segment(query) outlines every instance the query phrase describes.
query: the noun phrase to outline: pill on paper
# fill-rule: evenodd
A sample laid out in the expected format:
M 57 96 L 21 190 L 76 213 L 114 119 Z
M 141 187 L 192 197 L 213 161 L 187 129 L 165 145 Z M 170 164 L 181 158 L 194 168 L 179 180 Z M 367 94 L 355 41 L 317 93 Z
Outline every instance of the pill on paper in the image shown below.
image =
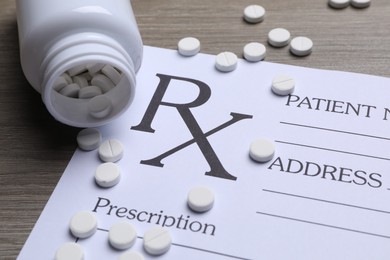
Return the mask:
M 134 227 L 130 223 L 122 221 L 117 223 L 113 224 L 109 230 L 109 242 L 111 246 L 117 249 L 122 250 L 130 248 L 135 242 L 137 238 L 137 233 Z
M 121 76 L 121 75 L 113 66 L 106 64 L 101 70 L 101 72 L 105 75 L 116 85 L 120 82 Z
M 124 151 L 124 150 L 123 146 L 121 142 L 115 139 L 109 139 L 111 140 L 107 140 L 100 145 L 98 152 L 100 159 L 105 162 L 115 162 L 119 160 L 123 157 Z
M 250 146 L 250 157 L 254 160 L 258 162 L 267 162 L 273 158 L 275 151 L 275 147 L 274 143 L 269 140 L 265 139 L 258 139 L 254 141 L 253 141 Z
M 187 37 L 182 39 L 178 42 L 178 51 L 181 55 L 186 56 L 193 56 L 197 54 L 200 50 L 200 42 L 197 38 L 191 37 Z
M 275 76 L 272 82 L 272 86 L 271 88 L 274 93 L 278 95 L 284 96 L 288 95 L 292 93 L 295 87 L 295 82 L 293 78 L 287 75 L 279 75 Z
M 218 70 L 222 72 L 229 72 L 235 70 L 237 66 L 238 60 L 237 56 L 234 53 L 226 51 L 226 52 L 219 53 L 216 57 L 216 61 L 215 65 Z
M 292 39 L 290 45 L 290 52 L 297 56 L 305 56 L 310 54 L 312 50 L 313 44 L 312 40 L 311 39 L 307 37 L 300 36 Z
M 213 207 L 214 203 L 214 193 L 209 189 L 205 187 L 194 187 L 196 188 L 192 188 L 188 194 L 187 202 L 189 207 L 193 210 L 197 212 L 205 212 L 209 210 Z
M 139 253 L 135 251 L 128 251 L 126 252 L 121 255 L 120 254 L 119 260 L 144 260 L 144 257 Z
M 64 244 L 60 246 L 56 252 L 54 260 L 82 260 L 84 259 L 84 255 L 82 247 L 80 245 L 73 242 L 67 242 L 69 243 L 64 243 Z
M 77 83 L 73 83 L 66 86 L 59 91 L 59 93 L 65 96 L 74 98 L 78 97 L 79 89 L 80 91 L 80 87 Z
M 248 22 L 249 23 L 258 23 L 264 20 L 265 10 L 262 6 L 258 5 L 248 5 L 244 10 L 244 20 Z
M 349 6 L 350 2 L 350 0 L 329 0 L 327 4 L 333 8 L 337 9 L 341 9 L 346 7 Z
M 288 45 L 288 44 L 290 40 L 290 36 L 291 36 L 289 31 L 283 28 L 274 28 L 276 29 L 272 29 L 268 34 L 268 40 L 269 44 L 275 47 L 282 47 Z
M 371 2 L 371 0 L 351 0 L 351 6 L 355 7 L 356 8 L 365 8 L 370 6 Z
M 112 110 L 112 105 L 110 99 L 104 95 L 99 95 L 89 100 L 88 107 L 88 108 L 90 115 L 96 118 L 103 118 L 110 114 Z
M 244 56 L 245 59 L 252 62 L 256 62 L 260 61 L 264 59 L 266 55 L 266 48 L 263 44 L 256 42 L 252 42 L 245 45 L 243 50 Z
M 95 216 L 95 215 L 88 211 L 82 211 L 77 213 L 72 217 L 69 225 L 71 233 L 76 237 L 81 238 L 86 238 L 91 236 L 96 232 L 97 228 L 97 220 Z
M 95 173 L 95 180 L 98 185 L 102 187 L 107 188 L 112 187 L 119 183 L 120 179 L 120 170 L 118 166 L 114 163 L 110 162 L 106 163 L 104 163 L 99 165 L 96 170 Z
M 109 91 L 115 87 L 114 83 L 106 76 L 102 74 L 97 74 L 92 78 L 91 83 L 93 85 L 98 87 L 103 91 L 101 92 L 105 93 Z
M 85 87 L 84 87 L 79 90 L 78 97 L 81 99 L 86 99 L 95 97 L 102 94 L 102 90 L 99 87 L 95 86 L 87 86 Z
M 145 232 L 143 239 L 143 242 L 144 248 L 146 252 L 152 255 L 160 255 L 166 253 L 170 248 L 172 241 L 169 231 L 161 227 L 154 227 Z
M 92 128 L 87 128 L 80 131 L 77 136 L 77 141 L 79 148 L 86 151 L 90 151 L 95 149 L 99 147 L 100 144 L 102 139 L 100 131 L 96 129 Z

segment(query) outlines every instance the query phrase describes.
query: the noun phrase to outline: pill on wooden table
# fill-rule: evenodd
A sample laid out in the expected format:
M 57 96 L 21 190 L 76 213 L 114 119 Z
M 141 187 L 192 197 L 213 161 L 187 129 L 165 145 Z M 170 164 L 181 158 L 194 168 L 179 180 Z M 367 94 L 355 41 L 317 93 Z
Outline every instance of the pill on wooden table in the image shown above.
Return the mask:
M 67 71 L 68 75 L 72 77 L 86 71 L 86 65 L 84 64 L 80 65 L 79 65 L 72 68 Z
M 249 23 L 258 23 L 263 21 L 265 13 L 265 9 L 262 6 L 258 5 L 248 5 L 244 10 L 244 20 L 248 22 Z
M 65 243 L 59 247 L 55 254 L 55 260 L 82 260 L 84 259 L 84 255 L 82 247 L 80 245 L 73 242 L 67 242 L 69 243 Z
M 135 251 L 128 251 L 126 252 L 121 255 L 120 254 L 119 260 L 144 260 L 144 257 L 139 253 Z
M 271 88 L 274 93 L 278 95 L 284 96 L 288 95 L 292 93 L 295 87 L 295 82 L 293 78 L 287 75 L 278 75 L 274 77 Z
M 105 75 L 116 85 L 120 82 L 121 76 L 121 74 L 112 66 L 108 64 L 101 69 L 101 72 Z
M 182 39 L 178 42 L 178 51 L 181 55 L 186 56 L 193 56 L 197 54 L 200 50 L 200 42 L 197 38 L 191 37 L 187 37 Z
M 256 42 L 252 42 L 245 45 L 243 50 L 244 58 L 249 61 L 253 62 L 257 62 L 260 61 L 264 59 L 266 55 L 266 48 L 263 44 Z
M 351 0 L 351 6 L 355 7 L 356 8 L 365 8 L 370 6 L 371 2 L 371 0 Z
M 93 85 L 98 87 L 103 91 L 101 92 L 105 93 L 109 91 L 115 87 L 114 83 L 106 76 L 102 74 L 96 74 L 91 80 L 91 85 Z
M 120 179 L 120 169 L 115 163 L 109 162 L 106 163 L 100 164 L 97 168 L 95 172 L 95 180 L 98 185 L 104 188 L 107 188 L 112 187 L 119 183 Z
M 102 94 L 102 90 L 99 87 L 95 86 L 88 86 L 81 88 L 79 91 L 78 97 L 81 99 L 85 99 L 92 98 L 94 97 Z
M 122 143 L 119 141 L 115 139 L 111 139 L 105 141 L 100 145 L 98 153 L 101 160 L 105 162 L 114 162 L 118 161 L 122 158 L 124 153 L 124 149 Z
M 214 203 L 214 198 L 215 200 L 214 194 L 211 190 L 205 187 L 194 187 L 196 188 L 192 188 L 188 194 L 187 202 L 189 207 L 193 210 L 197 212 L 205 212 L 209 210 L 213 207 Z
M 137 238 L 137 233 L 134 227 L 130 223 L 124 221 L 113 224 L 109 230 L 109 242 L 111 246 L 117 249 L 122 250 L 130 248 L 135 242 Z
M 79 148 L 86 151 L 90 151 L 95 149 L 98 148 L 102 140 L 101 134 L 99 130 L 94 128 L 87 128 L 80 131 L 77 136 L 77 141 Z
M 273 158 L 275 151 L 275 147 L 274 143 L 267 139 L 258 139 L 254 141 L 253 141 L 250 146 L 250 157 L 254 160 L 258 162 L 267 162 Z
M 288 45 L 288 44 L 290 40 L 290 36 L 291 36 L 289 31 L 283 28 L 274 28 L 276 29 L 272 29 L 268 34 L 268 40 L 269 44 L 275 47 L 282 47 Z
M 73 83 L 66 86 L 59 91 L 59 93 L 65 96 L 73 98 L 77 98 L 79 93 L 80 87 L 77 83 Z
M 87 69 L 90 75 L 93 75 L 99 72 L 105 65 L 104 63 L 90 63 L 86 65 L 86 69 Z
M 166 253 L 170 248 L 172 241 L 169 231 L 161 227 L 154 227 L 145 232 L 143 239 L 143 245 L 146 252 L 152 255 L 160 255 Z
M 312 40 L 311 39 L 307 37 L 300 36 L 292 39 L 290 45 L 290 52 L 297 56 L 305 56 L 310 54 L 312 50 L 313 44 Z
M 349 6 L 350 2 L 350 0 L 329 0 L 327 4 L 333 8 L 337 9 L 341 9 L 346 7 Z
M 229 72 L 235 70 L 237 66 L 238 60 L 237 56 L 234 53 L 226 51 L 226 52 L 219 53 L 216 57 L 216 61 L 215 65 L 218 70 L 222 72 Z
M 88 81 L 86 77 L 82 74 L 80 75 L 74 76 L 73 78 L 73 82 L 78 84 L 81 88 L 88 86 Z
M 59 92 L 60 91 L 69 84 L 65 78 L 61 76 L 57 78 L 54 83 L 53 86 L 54 89 Z
M 88 108 L 90 115 L 96 118 L 103 118 L 110 114 L 112 110 L 112 105 L 110 99 L 104 95 L 99 95 L 89 100 L 88 107 Z
M 68 84 L 74 83 L 73 82 L 73 81 L 71 77 L 66 73 L 63 73 L 61 76 L 66 80 Z
M 77 213 L 72 217 L 69 225 L 71 233 L 76 237 L 81 238 L 86 238 L 91 236 L 96 232 L 97 228 L 97 220 L 95 216 L 95 215 L 88 211 L 81 211 Z

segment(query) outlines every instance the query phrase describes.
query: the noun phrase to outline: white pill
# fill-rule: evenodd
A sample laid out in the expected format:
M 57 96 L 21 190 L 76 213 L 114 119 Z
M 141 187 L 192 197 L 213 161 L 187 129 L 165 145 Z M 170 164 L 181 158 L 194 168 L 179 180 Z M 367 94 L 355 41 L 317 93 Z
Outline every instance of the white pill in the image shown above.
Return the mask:
M 278 95 L 284 96 L 288 95 L 292 93 L 295 87 L 295 82 L 293 78 L 287 75 L 278 75 L 274 77 L 271 88 L 274 93 Z
M 182 39 L 178 42 L 178 51 L 181 55 L 186 56 L 193 56 L 197 54 L 200 50 L 200 42 L 197 38 L 191 37 L 187 37 Z
M 244 56 L 245 59 L 252 62 L 256 62 L 260 61 L 264 59 L 266 55 L 266 48 L 263 44 L 256 42 L 252 42 L 245 45 L 243 50 Z
M 88 108 L 90 115 L 96 118 L 103 118 L 109 115 L 112 110 L 112 105 L 110 99 L 104 95 L 100 95 L 90 99 L 90 100 L 88 104 Z
M 80 74 L 85 71 L 86 71 L 86 66 L 85 64 L 81 64 L 83 65 L 76 66 L 72 68 L 67 71 L 69 75 L 70 76 L 72 77 L 76 75 Z
M 305 56 L 310 54 L 312 50 L 313 44 L 312 40 L 307 37 L 300 36 L 292 39 L 290 45 L 290 52 L 297 56 Z
M 122 158 L 124 153 L 124 149 L 122 143 L 119 141 L 115 139 L 109 139 L 111 140 L 107 140 L 100 145 L 98 153 L 101 160 L 105 162 L 114 162 L 118 161 Z
M 61 76 L 66 80 L 68 84 L 74 83 L 73 82 L 73 81 L 71 77 L 66 73 L 63 73 Z
M 82 88 L 81 88 L 79 92 L 78 97 L 81 99 L 86 99 L 95 97 L 102 94 L 102 90 L 98 87 L 96 86 L 87 86 Z
M 222 72 L 229 72 L 235 70 L 237 66 L 238 60 L 237 56 L 234 53 L 226 51 L 226 52 L 219 53 L 216 57 L 216 61 L 215 65 L 218 70 Z
M 197 212 L 205 212 L 209 210 L 213 207 L 214 201 L 214 193 L 209 189 L 205 187 L 194 187 L 196 188 L 192 188 L 188 194 L 187 202 L 189 207 L 193 210 Z
M 169 231 L 161 227 L 154 227 L 144 233 L 143 242 L 144 248 L 146 252 L 152 255 L 160 255 L 166 253 L 170 248 L 172 241 Z
M 54 89 L 59 92 L 60 91 L 69 84 L 64 77 L 61 76 L 57 78 L 54 83 L 53 86 Z
M 77 136 L 77 141 L 79 148 L 86 151 L 90 151 L 95 149 L 98 148 L 102 140 L 101 134 L 99 130 L 92 128 L 87 128 L 80 131 Z
M 84 259 L 84 255 L 82 247 L 80 245 L 73 242 L 67 242 L 69 243 L 64 243 L 64 244 L 60 246 L 56 252 L 55 256 L 55 260 L 82 260 Z
M 126 252 L 121 255 L 120 254 L 119 260 L 144 260 L 144 258 L 140 253 L 133 251 L 128 251 Z
M 97 228 L 97 220 L 95 216 L 95 215 L 88 211 L 82 211 L 77 213 L 72 217 L 69 225 L 71 233 L 76 237 L 81 238 L 86 238 L 91 236 L 96 232 Z
M 59 92 L 61 94 L 68 97 L 74 98 L 78 97 L 79 89 L 80 91 L 80 87 L 77 83 L 74 83 L 70 84 L 61 89 Z
M 85 75 L 83 74 L 79 75 L 73 77 L 73 82 L 78 84 L 81 88 L 88 86 L 88 81 L 86 77 L 82 75 Z
M 91 84 L 98 87 L 102 90 L 103 93 L 105 93 L 109 91 L 115 87 L 114 83 L 106 76 L 102 74 L 98 74 L 94 76 L 91 81 Z
M 275 152 L 275 148 L 274 143 L 266 139 L 258 139 L 254 141 L 253 141 L 250 146 L 250 157 L 254 160 L 258 162 L 267 162 L 273 158 Z
M 95 172 L 95 180 L 98 185 L 104 188 L 107 188 L 112 187 L 119 183 L 120 179 L 120 169 L 115 163 L 109 162 L 106 163 L 100 164 L 97 168 Z
M 262 6 L 258 5 L 248 5 L 244 10 L 244 19 L 249 23 L 258 23 L 264 20 L 265 10 Z
M 101 70 L 101 72 L 105 75 L 116 85 L 120 82 L 121 76 L 121 75 L 113 66 L 106 64 Z
M 291 36 L 289 31 L 283 28 L 274 28 L 276 29 L 272 29 L 268 34 L 268 40 L 269 44 L 275 47 L 282 47 L 288 45 L 288 44 L 290 40 L 290 36 Z
M 90 75 L 93 75 L 99 72 L 105 65 L 104 63 L 90 63 L 86 65 L 86 69 L 87 69 Z
M 351 0 L 351 6 L 355 7 L 356 8 L 365 8 L 370 6 L 371 2 L 371 0 Z
M 77 76 L 81 76 L 85 78 L 86 78 L 87 81 L 90 81 L 92 78 L 92 76 L 87 72 L 80 74 Z
M 123 222 L 114 223 L 116 224 L 112 225 L 109 231 L 109 244 L 116 249 L 122 250 L 130 248 L 135 242 L 137 238 L 137 233 L 135 229 L 130 223 L 122 221 Z
M 341 9 L 346 7 L 349 6 L 350 2 L 350 0 L 329 0 L 328 2 L 329 6 L 331 6 L 333 8 L 337 9 Z

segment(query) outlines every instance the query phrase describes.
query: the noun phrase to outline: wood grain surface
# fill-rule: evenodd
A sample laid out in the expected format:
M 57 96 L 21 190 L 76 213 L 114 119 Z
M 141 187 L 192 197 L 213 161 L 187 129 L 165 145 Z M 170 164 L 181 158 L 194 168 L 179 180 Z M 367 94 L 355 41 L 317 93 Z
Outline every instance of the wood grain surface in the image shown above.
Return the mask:
M 390 0 L 372 0 L 371 7 L 364 9 L 357 9 L 350 7 L 340 10 L 328 8 L 327 0 L 211 0 L 133 0 L 132 3 L 142 37 L 145 45 L 176 49 L 178 40 L 187 36 L 197 37 L 202 43 L 201 52 L 215 55 L 223 51 L 231 51 L 242 57 L 242 47 L 248 42 L 257 41 L 267 45 L 267 54 L 266 61 L 316 68 L 348 71 L 390 77 Z M 50 116 L 41 100 L 40 94 L 36 93 L 26 80 L 20 67 L 15 5 L 14 0 L 0 0 L 0 168 L 0 259 L 15 259 L 20 251 L 73 153 L 76 147 L 75 137 L 79 129 L 63 125 L 57 122 Z M 289 53 L 288 47 L 280 48 L 273 48 L 266 44 L 267 33 L 275 27 L 283 27 L 289 30 L 293 36 L 307 36 L 313 40 L 314 46 L 312 54 L 303 58 L 295 57 Z M 259 24 L 248 24 L 243 21 L 242 15 L 244 7 L 254 3 L 261 4 L 266 10 L 265 20 Z

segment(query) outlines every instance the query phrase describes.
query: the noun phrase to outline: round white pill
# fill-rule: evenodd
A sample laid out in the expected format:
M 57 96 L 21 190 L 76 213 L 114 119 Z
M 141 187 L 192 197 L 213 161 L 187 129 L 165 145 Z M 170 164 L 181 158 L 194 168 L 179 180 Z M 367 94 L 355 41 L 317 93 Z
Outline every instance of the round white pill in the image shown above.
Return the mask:
M 293 78 L 287 75 L 279 75 L 275 76 L 272 82 L 272 86 L 271 88 L 272 90 L 275 94 L 283 96 L 288 95 L 292 93 L 295 87 L 295 82 Z
M 97 220 L 95 216 L 95 215 L 88 211 L 82 211 L 77 213 L 72 217 L 69 225 L 71 233 L 76 237 L 81 238 L 86 238 L 91 236 L 96 232 L 97 228 Z
M 92 128 L 87 128 L 80 131 L 77 136 L 77 141 L 79 148 L 86 151 L 90 151 L 95 149 L 98 148 L 102 140 L 101 134 L 99 130 Z
M 84 255 L 82 247 L 80 245 L 73 242 L 67 242 L 69 243 L 64 243 L 64 244 L 60 246 L 56 252 L 55 256 L 55 260 L 82 260 L 84 259 Z
M 124 149 L 122 143 L 119 141 L 115 139 L 109 139 L 111 140 L 107 140 L 100 145 L 98 153 L 101 160 L 105 162 L 114 162 L 118 161 L 122 158 L 124 153 Z
M 59 91 L 59 93 L 65 96 L 74 98 L 78 97 L 79 89 L 80 91 L 80 87 L 77 83 L 73 83 L 66 86 Z
M 130 248 L 135 242 L 137 238 L 137 233 L 135 229 L 130 223 L 122 221 L 123 222 L 114 223 L 116 224 L 112 225 L 109 231 L 109 242 L 111 246 L 117 249 L 122 250 Z
M 244 19 L 249 23 L 258 23 L 264 20 L 265 10 L 262 6 L 258 5 L 248 5 L 244 10 Z
M 337 9 L 341 9 L 346 7 L 349 6 L 350 2 L 350 0 L 329 0 L 327 4 L 333 8 Z
M 110 162 L 106 163 L 104 163 L 99 165 L 96 170 L 95 173 L 95 180 L 98 185 L 102 187 L 107 188 L 112 187 L 119 183 L 120 179 L 120 170 L 118 166 L 114 163 Z
M 97 74 L 92 78 L 91 83 L 93 85 L 98 87 L 103 91 L 101 92 L 105 93 L 109 91 L 115 87 L 114 83 L 106 76 L 102 74 Z
M 120 254 L 119 260 L 144 260 L 144 258 L 140 253 L 133 251 L 128 251 L 126 252 L 121 255 Z
M 306 37 L 300 36 L 292 39 L 290 45 L 290 52 L 297 56 L 305 56 L 310 54 L 312 50 L 313 44 L 312 40 Z
M 275 148 L 274 143 L 266 139 L 258 139 L 254 141 L 253 141 L 250 146 L 250 157 L 254 160 L 258 162 L 267 162 L 273 158 L 275 152 Z
M 69 76 L 73 77 L 74 76 L 80 74 L 85 71 L 86 71 L 86 66 L 85 64 L 81 64 L 83 65 L 76 66 L 68 70 L 68 72 Z
M 54 89 L 59 92 L 65 87 L 69 84 L 66 79 L 62 76 L 61 76 L 57 78 L 54 83 L 53 86 Z
M 96 86 L 87 86 L 82 88 L 81 88 L 79 92 L 78 97 L 81 99 L 86 99 L 95 97 L 102 94 L 102 90 L 98 87 Z
M 81 88 L 88 86 L 88 81 L 86 77 L 82 75 L 78 75 L 73 77 L 73 82 L 78 84 Z
M 160 255 L 166 253 L 169 249 L 171 245 L 172 241 L 169 231 L 161 227 L 154 227 L 149 230 L 145 232 L 143 239 L 143 243 L 145 251 L 150 254 L 153 255 Z
M 237 66 L 238 60 L 236 54 L 226 51 L 228 52 L 223 52 L 218 54 L 216 57 L 216 61 L 215 65 L 218 70 L 222 72 L 229 72 L 235 70 Z
M 101 70 L 101 72 L 105 75 L 116 85 L 120 82 L 121 76 L 121 75 L 113 66 L 106 64 Z
M 189 207 L 193 210 L 197 212 L 205 212 L 209 210 L 213 207 L 214 201 L 214 196 L 213 192 L 209 189 L 205 187 L 194 187 L 196 188 L 192 188 L 188 194 L 187 202 Z
M 283 28 L 274 28 L 276 29 L 272 29 L 268 34 L 268 40 L 269 44 L 275 47 L 282 47 L 288 45 L 288 44 L 290 40 L 290 36 L 291 36 L 289 31 Z
M 191 37 L 187 37 L 182 39 L 178 42 L 178 51 L 181 55 L 186 56 L 193 56 L 197 54 L 200 50 L 200 42 L 197 38 Z
M 110 99 L 104 95 L 99 95 L 89 100 L 88 107 L 88 108 L 90 115 L 96 118 L 103 118 L 110 114 L 112 110 L 112 105 Z
M 365 8 L 370 6 L 371 2 L 371 0 L 351 0 L 351 6 L 355 7 L 356 8 Z
M 90 63 L 86 65 L 86 69 L 87 69 L 90 75 L 93 75 L 99 72 L 105 65 L 104 63 Z
M 263 44 L 256 42 L 252 42 L 245 45 L 243 50 L 244 58 L 249 61 L 253 62 L 257 62 L 260 61 L 264 59 L 266 55 L 266 48 Z

